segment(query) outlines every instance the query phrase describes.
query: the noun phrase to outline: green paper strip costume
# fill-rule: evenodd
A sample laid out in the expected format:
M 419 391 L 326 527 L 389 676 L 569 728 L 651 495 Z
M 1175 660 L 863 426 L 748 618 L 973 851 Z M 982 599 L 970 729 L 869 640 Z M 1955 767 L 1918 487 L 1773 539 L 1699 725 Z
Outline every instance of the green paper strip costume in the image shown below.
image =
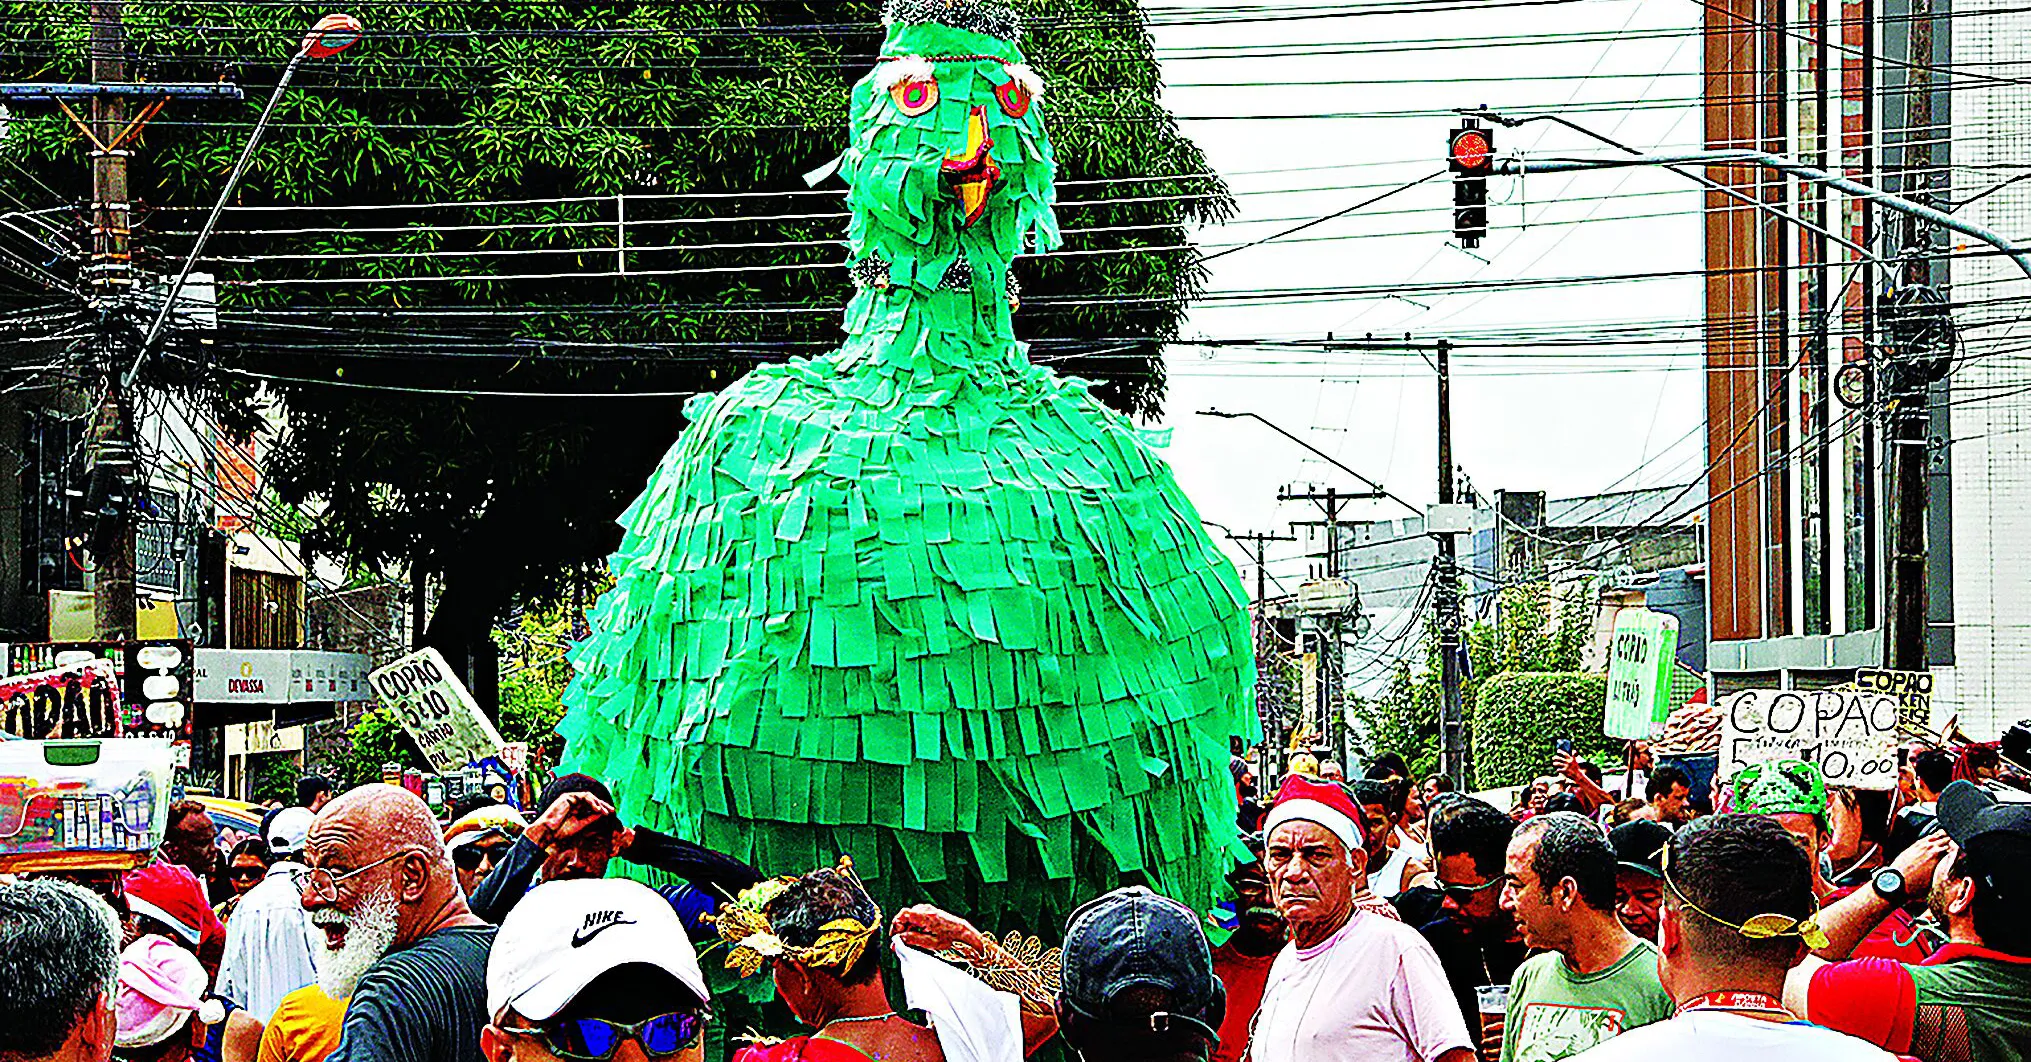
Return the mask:
M 986 4 L 907 0 L 891 5 L 882 62 L 852 90 L 852 145 L 843 156 L 856 293 L 837 352 L 762 368 L 686 409 L 691 423 L 622 519 L 627 535 L 610 563 L 617 582 L 592 615 L 593 636 L 574 653 L 563 766 L 608 780 L 628 821 L 670 830 L 746 859 L 769 873 L 800 872 L 848 852 L 886 909 L 929 898 L 986 920 L 1040 925 L 1123 880 L 1140 880 L 1188 902 L 1209 906 L 1236 839 L 1228 738 L 1257 738 L 1252 649 L 1241 584 L 1143 433 L 1089 395 L 1086 384 L 1031 365 L 1011 329 L 1010 263 L 1030 240 L 1039 252 L 1057 247 L 1051 149 L 1010 17 Z

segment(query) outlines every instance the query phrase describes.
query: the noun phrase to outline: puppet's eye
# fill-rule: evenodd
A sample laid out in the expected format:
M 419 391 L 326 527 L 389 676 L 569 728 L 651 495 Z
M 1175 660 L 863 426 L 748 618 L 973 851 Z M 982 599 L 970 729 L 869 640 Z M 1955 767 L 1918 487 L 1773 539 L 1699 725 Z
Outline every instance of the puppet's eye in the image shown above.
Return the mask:
M 904 115 L 912 117 L 922 115 L 935 107 L 939 97 L 937 81 L 927 78 L 910 78 L 898 82 L 890 88 L 890 94 L 896 106 Z
M 994 91 L 1003 113 L 1013 118 L 1022 118 L 1030 108 L 1033 99 L 1032 94 L 1020 81 L 1013 79 L 998 86 Z

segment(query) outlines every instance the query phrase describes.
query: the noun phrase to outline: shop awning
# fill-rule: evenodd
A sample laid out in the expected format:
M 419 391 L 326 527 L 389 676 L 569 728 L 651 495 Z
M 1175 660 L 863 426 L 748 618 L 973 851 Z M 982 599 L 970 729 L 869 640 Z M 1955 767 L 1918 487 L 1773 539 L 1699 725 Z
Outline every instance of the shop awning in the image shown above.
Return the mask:
M 374 696 L 368 676 L 374 665 L 368 654 L 296 649 L 233 649 L 196 648 L 193 686 L 197 725 L 206 727 L 271 719 L 284 726 L 331 717 L 340 703 L 370 701 Z

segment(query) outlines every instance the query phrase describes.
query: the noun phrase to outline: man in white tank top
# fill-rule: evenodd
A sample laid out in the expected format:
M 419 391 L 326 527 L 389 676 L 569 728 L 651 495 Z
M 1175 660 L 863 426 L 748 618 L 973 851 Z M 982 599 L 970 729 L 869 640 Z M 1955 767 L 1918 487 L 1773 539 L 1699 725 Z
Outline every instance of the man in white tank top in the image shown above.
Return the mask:
M 1351 784 L 1355 801 L 1360 805 L 1368 837 L 1367 850 L 1368 881 L 1371 891 L 1380 898 L 1391 899 L 1428 876 L 1428 857 L 1421 847 L 1415 849 L 1402 842 L 1399 831 L 1404 815 L 1408 786 L 1401 778 L 1361 780 Z

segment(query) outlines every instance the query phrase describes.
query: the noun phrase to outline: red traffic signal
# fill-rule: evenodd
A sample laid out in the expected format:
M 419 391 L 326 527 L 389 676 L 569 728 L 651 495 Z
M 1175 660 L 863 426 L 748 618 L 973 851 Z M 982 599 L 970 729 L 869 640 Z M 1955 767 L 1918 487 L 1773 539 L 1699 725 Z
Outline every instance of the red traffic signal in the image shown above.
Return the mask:
M 1486 175 L 1492 172 L 1494 150 L 1492 130 L 1476 126 L 1465 126 L 1452 130 L 1449 138 L 1448 161 L 1450 171 L 1459 174 Z

